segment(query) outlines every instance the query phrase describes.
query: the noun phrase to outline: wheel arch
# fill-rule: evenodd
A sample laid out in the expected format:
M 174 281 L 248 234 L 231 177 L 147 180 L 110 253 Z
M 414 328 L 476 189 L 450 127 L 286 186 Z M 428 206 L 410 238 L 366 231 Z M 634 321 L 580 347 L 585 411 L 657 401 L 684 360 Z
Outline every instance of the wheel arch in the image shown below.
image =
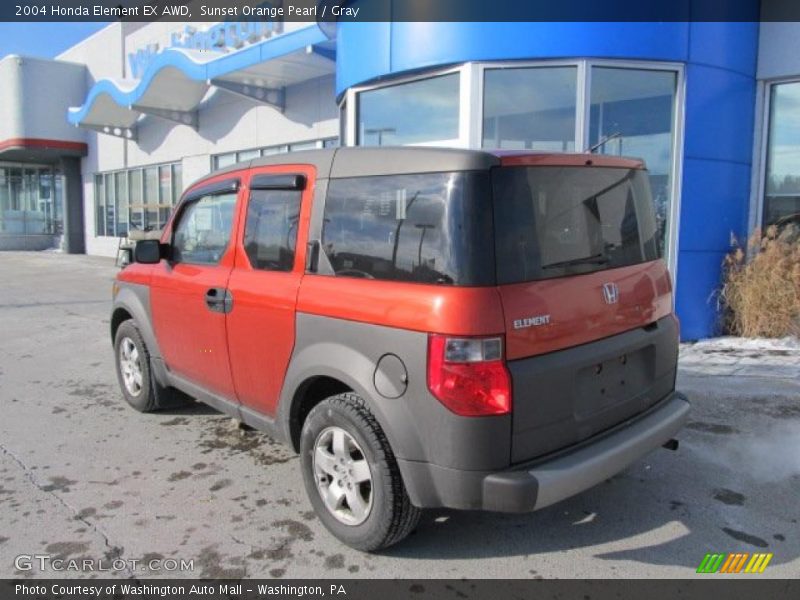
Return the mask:
M 113 345 L 119 327 L 124 321 L 131 319 L 135 322 L 147 347 L 151 360 L 151 367 L 157 381 L 162 385 L 168 385 L 168 379 L 155 333 L 152 322 L 150 307 L 149 287 L 145 285 L 126 283 L 120 285 L 119 290 L 114 300 L 110 322 L 111 340 Z
M 288 369 L 279 409 L 279 417 L 284 429 L 285 439 L 289 440 L 295 450 L 299 450 L 299 438 L 304 418 L 315 404 L 330 396 L 350 390 L 362 397 L 386 436 L 396 457 L 404 457 L 420 452 L 421 443 L 417 434 L 417 429 L 408 422 L 409 416 L 401 400 L 389 400 L 380 396 L 374 389 L 373 376 L 376 366 L 375 362 L 355 349 L 343 344 L 327 342 L 316 342 L 295 353 Z M 325 384 L 335 391 L 327 396 L 320 397 Z M 317 392 L 318 396 L 311 396 L 313 403 L 308 400 L 310 392 Z
M 353 391 L 350 386 L 339 379 L 328 375 L 314 375 L 301 382 L 293 394 L 288 414 L 288 439 L 295 452 L 299 452 L 301 430 L 307 416 L 315 406 L 327 398 L 342 393 Z

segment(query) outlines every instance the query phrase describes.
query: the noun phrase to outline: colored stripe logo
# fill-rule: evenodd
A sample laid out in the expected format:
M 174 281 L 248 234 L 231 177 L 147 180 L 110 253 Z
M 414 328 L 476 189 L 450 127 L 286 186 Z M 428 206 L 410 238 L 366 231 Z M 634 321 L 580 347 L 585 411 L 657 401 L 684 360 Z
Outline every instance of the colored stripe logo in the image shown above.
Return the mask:
M 763 573 L 773 556 L 773 553 L 707 553 L 701 562 L 696 572 L 704 574 L 722 573 L 733 574 L 744 572 L 745 573 Z

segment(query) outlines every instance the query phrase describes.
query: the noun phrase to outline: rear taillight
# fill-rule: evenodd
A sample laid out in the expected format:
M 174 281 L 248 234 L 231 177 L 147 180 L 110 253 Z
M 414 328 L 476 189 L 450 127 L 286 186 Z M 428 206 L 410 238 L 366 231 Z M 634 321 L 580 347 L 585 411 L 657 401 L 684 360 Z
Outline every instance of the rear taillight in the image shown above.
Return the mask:
M 428 347 L 428 387 L 431 393 L 445 406 L 454 413 L 464 416 L 482 416 L 508 414 L 511 409 L 511 384 L 510 377 L 503 358 L 503 341 L 502 337 L 478 338 L 458 338 L 439 335 L 430 335 Z

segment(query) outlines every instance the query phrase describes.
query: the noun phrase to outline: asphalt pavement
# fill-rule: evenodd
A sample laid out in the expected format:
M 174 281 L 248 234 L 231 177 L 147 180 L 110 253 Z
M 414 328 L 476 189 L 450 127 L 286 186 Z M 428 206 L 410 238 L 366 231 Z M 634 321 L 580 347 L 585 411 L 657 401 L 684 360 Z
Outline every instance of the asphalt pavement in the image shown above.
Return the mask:
M 295 454 L 263 434 L 239 430 L 231 420 L 202 405 L 150 415 L 138 414 L 124 403 L 115 378 L 109 332 L 110 285 L 116 271 L 110 259 L 56 253 L 1 253 L 0 263 L 0 577 L 55 577 L 118 576 L 201 577 L 510 578 L 632 577 L 691 578 L 707 552 L 767 552 L 775 554 L 764 574 L 747 577 L 798 577 L 800 563 L 800 354 L 750 351 L 746 369 L 731 368 L 727 350 L 687 347 L 678 383 L 693 403 L 692 419 L 681 435 L 678 451 L 657 450 L 617 476 L 576 497 L 533 514 L 513 515 L 437 510 L 427 511 L 415 533 L 403 543 L 379 554 L 363 554 L 341 545 L 322 527 L 305 495 Z M 77 564 L 78 570 L 41 570 L 38 555 L 62 560 L 61 568 Z

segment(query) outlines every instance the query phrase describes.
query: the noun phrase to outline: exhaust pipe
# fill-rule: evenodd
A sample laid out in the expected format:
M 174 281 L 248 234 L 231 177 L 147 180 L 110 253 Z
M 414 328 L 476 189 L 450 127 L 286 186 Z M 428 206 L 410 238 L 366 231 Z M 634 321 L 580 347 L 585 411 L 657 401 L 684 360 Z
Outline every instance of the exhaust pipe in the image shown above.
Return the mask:
M 679 446 L 679 441 L 676 439 L 672 438 L 663 444 L 663 448 L 673 451 L 677 450 Z

